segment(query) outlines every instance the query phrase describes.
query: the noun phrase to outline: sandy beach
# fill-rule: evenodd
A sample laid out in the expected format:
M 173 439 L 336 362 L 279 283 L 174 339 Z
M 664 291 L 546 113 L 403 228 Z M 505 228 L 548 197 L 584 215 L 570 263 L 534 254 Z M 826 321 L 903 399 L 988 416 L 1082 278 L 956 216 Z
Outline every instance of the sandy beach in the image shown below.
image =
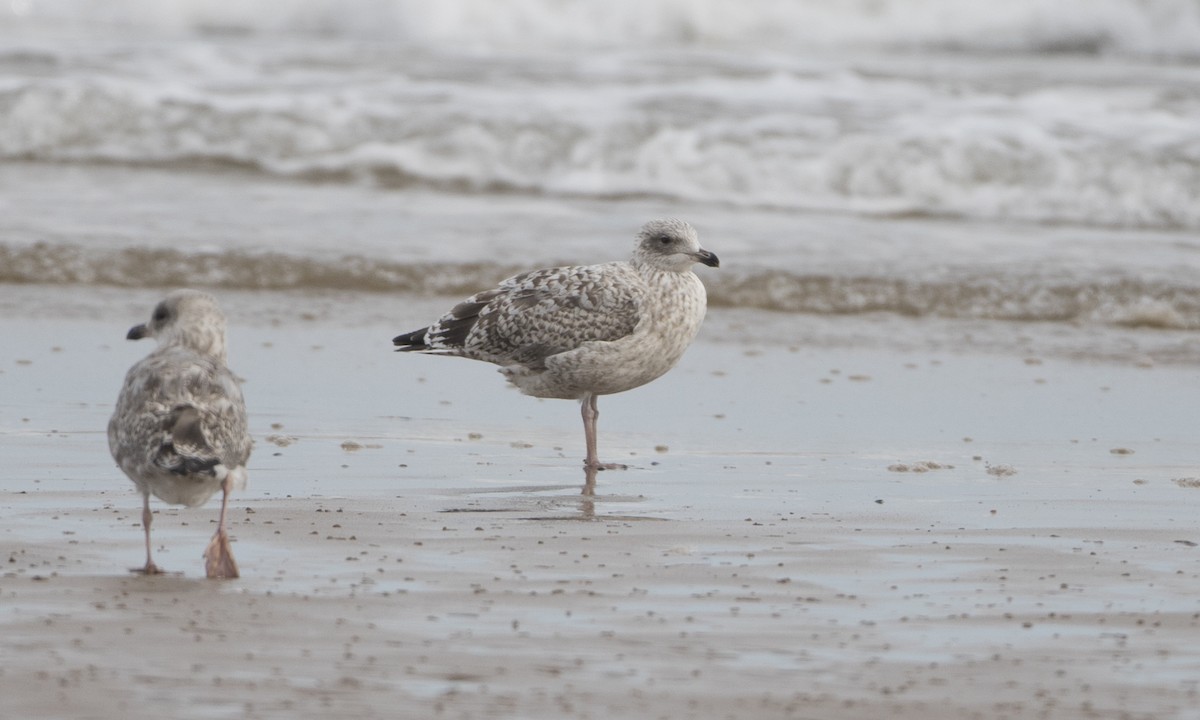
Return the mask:
M 231 321 L 230 365 L 243 377 L 256 442 L 248 489 L 234 498 L 232 532 L 241 580 L 205 581 L 200 555 L 216 521 L 217 502 L 190 511 L 154 502 L 156 559 L 170 574 L 146 578 L 129 572 L 142 561 L 139 498 L 108 456 L 103 430 L 123 373 L 149 346 L 122 340 L 159 292 L 88 289 L 85 303 L 54 288 L 9 286 L 0 331 L 0 439 L 3 455 L 0 686 L 4 717 L 821 718 L 1187 718 L 1200 702 L 1200 539 L 1194 509 L 1200 484 L 1194 418 L 1200 392 L 1196 367 L 1129 358 L 1111 362 L 989 351 L 975 328 L 934 328 L 931 320 L 847 318 L 828 336 L 832 320 L 715 309 L 680 367 L 655 384 L 600 401 L 600 455 L 632 466 L 599 474 L 594 497 L 582 494 L 582 430 L 574 403 L 523 398 L 484 363 L 391 354 L 388 339 L 430 317 L 446 299 L 361 295 L 221 294 Z M 856 341 L 855 326 L 880 322 L 915 340 L 904 350 Z M 1026 344 L 1052 350 L 1054 328 Z
M 10 0 L 0 13 L 0 720 L 295 718 L 793 720 L 1200 720 L 1200 55 L 1200 5 L 1195 0 L 831 2 L 488 2 L 484 0 L 246 3 L 205 0 Z M 392 337 L 424 327 L 466 297 L 526 269 L 627 260 L 643 223 L 672 216 L 689 222 L 721 267 L 697 267 L 710 310 L 695 342 L 672 372 L 646 386 L 599 400 L 599 459 L 630 466 L 585 477 L 583 427 L 576 403 L 521 396 L 487 363 L 393 352 Z M 229 523 L 240 579 L 206 581 L 202 554 L 217 525 L 219 499 L 190 510 L 152 500 L 154 560 L 167 574 L 145 577 L 141 497 L 110 457 L 105 430 L 126 372 L 152 345 L 124 340 L 171 288 L 210 290 L 229 318 L 229 365 L 242 379 L 255 448 Z

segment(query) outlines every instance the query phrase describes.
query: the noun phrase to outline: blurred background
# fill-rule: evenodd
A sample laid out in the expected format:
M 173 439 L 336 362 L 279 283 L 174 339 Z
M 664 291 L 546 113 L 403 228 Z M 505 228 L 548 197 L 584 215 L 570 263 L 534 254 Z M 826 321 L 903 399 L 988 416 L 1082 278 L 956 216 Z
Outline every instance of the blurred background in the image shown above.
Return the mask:
M 1200 0 L 743 0 L 491 1 L 339 0 L 1 0 L 0 5 L 0 287 L 31 283 L 89 289 L 180 285 L 311 292 L 468 293 L 532 264 L 596 262 L 626 257 L 637 227 L 651 217 L 675 215 L 690 220 L 724 267 L 703 274 L 714 306 L 791 313 L 798 323 L 875 318 L 859 330 L 877 344 L 896 342 L 895 318 L 917 319 L 944 344 L 1042 335 L 1041 350 L 1117 359 L 1200 362 L 1200 68 Z

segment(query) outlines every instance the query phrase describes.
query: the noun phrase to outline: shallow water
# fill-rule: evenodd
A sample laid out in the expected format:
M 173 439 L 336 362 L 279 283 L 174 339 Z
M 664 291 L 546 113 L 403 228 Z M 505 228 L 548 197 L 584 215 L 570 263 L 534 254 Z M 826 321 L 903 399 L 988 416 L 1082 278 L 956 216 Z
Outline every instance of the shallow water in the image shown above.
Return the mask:
M 0 16 L 0 158 L 0 282 L 133 287 L 195 285 L 229 289 L 360 290 L 435 295 L 466 294 L 530 265 L 596 262 L 624 257 L 640 223 L 662 214 L 686 217 L 725 262 L 721 272 L 703 274 L 715 305 L 833 316 L 868 313 L 1193 331 L 1200 326 L 1199 162 L 1194 117 L 1200 104 L 1199 11 L 1184 0 L 1113 0 L 1094 13 L 1071 4 L 926 2 L 918 6 L 764 2 L 735 12 L 714 4 L 620 4 L 602 14 L 537 1 L 502 11 L 468 0 L 435 11 L 398 0 L 347 7 L 319 0 L 258 9 L 183 1 L 151 8 L 131 0 L 96 8 L 80 3 L 16 3 Z

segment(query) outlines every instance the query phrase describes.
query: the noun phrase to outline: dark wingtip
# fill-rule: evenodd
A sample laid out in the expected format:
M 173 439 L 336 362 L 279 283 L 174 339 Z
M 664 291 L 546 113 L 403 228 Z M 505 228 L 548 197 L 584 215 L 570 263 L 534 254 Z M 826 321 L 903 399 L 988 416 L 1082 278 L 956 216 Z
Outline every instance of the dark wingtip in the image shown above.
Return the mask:
M 144 324 L 140 324 L 131 328 L 128 332 L 126 338 L 128 340 L 140 340 L 148 336 L 147 326 Z
M 393 344 L 397 346 L 396 351 L 411 351 L 428 349 L 426 342 L 426 335 L 428 328 L 422 328 L 422 329 L 399 335 L 393 338 Z

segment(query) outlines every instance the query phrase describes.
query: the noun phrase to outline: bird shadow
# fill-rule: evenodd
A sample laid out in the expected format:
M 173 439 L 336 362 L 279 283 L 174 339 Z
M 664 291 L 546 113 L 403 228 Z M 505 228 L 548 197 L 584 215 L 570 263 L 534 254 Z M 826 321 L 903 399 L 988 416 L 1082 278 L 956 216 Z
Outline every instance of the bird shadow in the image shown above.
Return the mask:
M 214 587 L 222 585 L 226 581 L 235 580 L 239 578 L 211 578 L 204 575 L 188 575 L 183 571 L 174 571 L 168 570 L 155 573 L 146 573 L 143 567 L 129 568 L 129 574 L 125 576 L 126 580 L 137 583 L 140 588 L 163 591 L 171 591 L 202 587 Z
M 131 591 L 143 594 L 219 593 L 228 585 L 222 581 L 215 582 L 205 577 L 202 567 L 199 575 L 187 575 L 182 571 L 170 571 L 158 574 L 148 575 L 142 572 L 143 568 L 130 568 L 129 573 L 62 575 L 45 579 L 45 582 L 64 587 L 74 587 L 85 588 L 101 593 L 110 592 L 116 595 Z

